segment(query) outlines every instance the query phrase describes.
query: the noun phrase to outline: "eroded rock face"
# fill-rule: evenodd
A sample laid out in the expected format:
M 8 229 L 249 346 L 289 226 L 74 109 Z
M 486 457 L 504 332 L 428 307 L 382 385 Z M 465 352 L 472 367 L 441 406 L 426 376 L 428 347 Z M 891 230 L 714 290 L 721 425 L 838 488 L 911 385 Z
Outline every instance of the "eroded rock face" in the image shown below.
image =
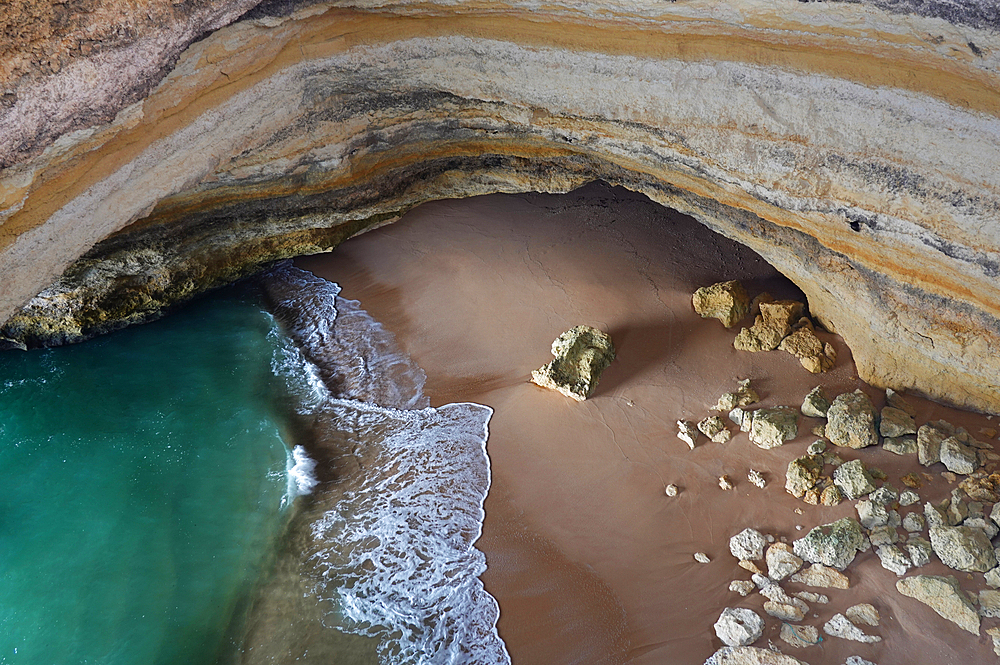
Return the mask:
M 164 308 L 287 256 L 329 250 L 354 233 L 386 223 L 421 201 L 503 191 L 566 191 L 598 178 L 648 195 L 753 248 L 805 290 L 811 314 L 848 341 L 862 377 L 875 385 L 912 389 L 963 405 L 1000 411 L 995 349 L 1000 348 L 1000 295 L 995 288 L 1000 239 L 1000 173 L 981 166 L 1000 162 L 998 131 L 1000 37 L 991 21 L 969 23 L 953 33 L 940 28 L 959 15 L 943 0 L 923 3 L 920 15 L 886 12 L 877 5 L 843 3 L 832 13 L 801 2 L 779 8 L 739 2 L 723 16 L 704 3 L 664 3 L 626 11 L 613 4 L 553 8 L 540 17 L 532 6 L 514 2 L 482 12 L 473 7 L 380 3 L 374 13 L 350 3 L 311 3 L 284 16 L 259 15 L 220 29 L 254 2 L 119 3 L 103 0 L 80 10 L 61 4 L 63 33 L 47 29 L 26 40 L 22 15 L 7 13 L 0 83 L 0 125 L 5 127 L 0 184 L 0 315 L 9 346 L 70 342 L 158 315 Z
M 597 386 L 600 375 L 615 358 L 615 349 L 609 336 L 601 331 L 589 326 L 581 325 L 561 334 L 552 344 L 551 351 L 555 359 L 531 373 L 531 381 L 542 387 L 553 389 L 577 401 L 584 401 L 592 395 Z

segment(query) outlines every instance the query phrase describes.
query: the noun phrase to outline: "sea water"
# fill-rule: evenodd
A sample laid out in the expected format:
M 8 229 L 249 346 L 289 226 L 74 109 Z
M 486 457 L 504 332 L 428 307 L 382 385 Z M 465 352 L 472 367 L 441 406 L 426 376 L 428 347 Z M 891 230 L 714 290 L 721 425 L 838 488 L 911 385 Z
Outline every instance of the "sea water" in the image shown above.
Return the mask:
M 282 505 L 290 501 L 287 469 L 304 463 L 290 454 L 283 439 L 278 396 L 286 389 L 270 368 L 276 351 L 273 320 L 256 303 L 229 290 L 157 322 L 125 330 L 79 345 L 47 350 L 0 353 L 0 663 L 27 665 L 119 664 L 132 665 L 214 663 L 237 646 L 240 619 L 286 520 Z

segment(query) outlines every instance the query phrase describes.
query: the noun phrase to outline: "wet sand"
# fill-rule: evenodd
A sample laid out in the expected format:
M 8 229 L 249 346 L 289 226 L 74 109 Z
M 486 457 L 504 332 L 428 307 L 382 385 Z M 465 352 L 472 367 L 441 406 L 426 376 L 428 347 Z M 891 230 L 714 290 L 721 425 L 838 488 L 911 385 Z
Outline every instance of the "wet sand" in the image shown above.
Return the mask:
M 753 378 L 765 406 L 800 405 L 804 394 L 820 383 L 831 396 L 860 387 L 881 407 L 885 396 L 856 379 L 849 351 L 839 338 L 822 333 L 839 351 L 835 370 L 812 376 L 785 352 L 750 354 L 731 348 L 735 331 L 693 313 L 689 297 L 695 288 L 725 279 L 741 279 L 752 295 L 765 290 L 777 297 L 802 297 L 794 286 L 752 252 L 643 197 L 599 183 L 567 195 L 493 196 L 423 205 L 398 222 L 350 240 L 330 255 L 298 259 L 295 264 L 337 283 L 398 338 L 400 344 L 427 373 L 426 393 L 433 405 L 472 400 L 495 408 L 488 445 L 493 477 L 479 549 L 486 552 L 489 568 L 481 578 L 502 607 L 498 628 L 515 663 L 701 663 L 721 645 L 711 627 L 725 606 L 751 607 L 768 621 L 760 646 L 772 640 L 781 650 L 814 665 L 841 665 L 849 655 L 859 655 L 881 665 L 994 663 L 986 618 L 978 639 L 895 591 L 896 576 L 881 567 L 873 551 L 860 555 L 847 571 L 853 586 L 847 591 L 812 589 L 830 595 L 830 605 L 815 605 L 804 623 L 818 626 L 849 605 L 870 601 L 882 612 L 881 644 L 867 645 L 834 638 L 798 651 L 777 640 L 781 622 L 763 614 L 758 593 L 745 598 L 727 590 L 730 580 L 749 578 L 728 551 L 728 537 L 750 526 L 793 541 L 813 526 L 855 514 L 852 501 L 833 508 L 809 506 L 783 492 L 785 467 L 815 439 L 808 431 L 821 421 L 802 417 L 798 439 L 770 452 L 756 448 L 739 432 L 724 446 L 703 439 L 693 452 L 676 437 L 676 419 L 701 420 L 722 393 L 732 390 L 738 378 Z M 550 360 L 550 343 L 561 332 L 584 322 L 609 332 L 619 352 L 593 398 L 581 404 L 528 383 L 530 371 Z M 903 472 L 928 470 L 934 478 L 919 491 L 923 500 L 940 500 L 954 487 L 939 476 L 941 464 L 928 469 L 879 449 L 839 450 L 840 456 L 883 468 L 898 489 Z M 913 397 L 918 424 L 941 417 L 976 434 L 996 422 Z M 955 575 L 967 588 L 982 588 L 982 581 L 936 563 L 912 572 Z M 762 471 L 769 483 L 762 491 L 745 480 L 749 467 Z M 737 483 L 733 492 L 721 491 L 717 479 L 725 472 Z M 668 482 L 681 486 L 675 499 L 663 493 Z M 711 564 L 696 563 L 695 551 L 709 553 Z M 789 592 L 806 589 L 787 582 Z

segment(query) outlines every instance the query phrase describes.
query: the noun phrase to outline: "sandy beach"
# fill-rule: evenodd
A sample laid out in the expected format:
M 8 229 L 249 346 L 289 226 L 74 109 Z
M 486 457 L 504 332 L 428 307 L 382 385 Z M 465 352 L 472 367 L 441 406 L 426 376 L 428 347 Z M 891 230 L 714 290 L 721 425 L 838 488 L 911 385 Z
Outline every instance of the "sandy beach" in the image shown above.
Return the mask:
M 750 607 L 763 614 L 758 593 L 743 598 L 727 589 L 732 579 L 750 579 L 727 550 L 729 537 L 749 526 L 793 541 L 814 526 L 856 513 L 852 501 L 832 507 L 808 506 L 783 491 L 785 468 L 816 439 L 809 430 L 822 421 L 802 417 L 797 439 L 773 450 L 758 449 L 739 431 L 727 445 L 702 439 L 693 451 L 675 436 L 677 419 L 699 420 L 741 378 L 752 378 L 765 406 L 798 405 L 812 388 L 822 384 L 830 396 L 862 387 L 880 408 L 885 395 L 857 380 L 849 350 L 837 336 L 819 333 L 839 351 L 835 369 L 823 375 L 810 375 L 789 353 L 742 353 L 731 347 L 736 330 L 696 316 L 689 297 L 696 288 L 726 279 L 741 279 L 751 296 L 766 290 L 777 298 L 803 298 L 794 286 L 751 251 L 717 235 L 695 221 L 624 190 L 597 183 L 567 195 L 500 195 L 422 205 L 398 222 L 350 240 L 332 254 L 298 259 L 295 264 L 343 286 L 342 297 L 355 299 L 390 331 L 428 376 L 425 391 L 434 406 L 469 400 L 494 408 L 487 445 L 493 473 L 480 547 L 489 562 L 482 581 L 501 606 L 498 629 L 515 664 L 600 663 L 699 664 L 722 645 L 711 627 L 725 607 Z M 989 636 L 974 637 L 893 588 L 897 578 L 869 550 L 847 569 L 851 590 L 811 589 L 830 595 L 830 605 L 813 604 L 804 623 L 820 626 L 837 612 L 857 603 L 872 603 L 881 611 L 880 644 L 863 644 L 832 638 L 798 651 L 777 640 L 781 622 L 768 616 L 761 647 L 771 640 L 783 651 L 813 665 L 840 665 L 853 654 L 883 665 L 995 662 Z M 548 350 L 555 336 L 580 323 L 609 332 L 619 352 L 592 399 L 580 404 L 527 382 L 531 371 L 552 359 Z M 954 487 L 939 475 L 944 466 L 923 469 L 915 460 L 874 448 L 861 451 L 839 449 L 840 456 L 883 469 L 898 489 L 900 475 L 910 471 L 931 473 L 920 492 L 922 500 L 941 500 Z M 941 417 L 975 434 L 996 422 L 914 397 L 918 424 Z M 968 588 L 981 588 L 983 581 L 934 563 L 912 572 L 955 575 Z M 746 481 L 750 467 L 763 473 L 769 484 L 762 490 Z M 722 473 L 736 481 L 732 492 L 718 488 Z M 669 482 L 682 489 L 673 499 L 663 492 Z M 693 560 L 698 550 L 712 557 L 707 565 Z M 790 592 L 806 588 L 785 583 Z

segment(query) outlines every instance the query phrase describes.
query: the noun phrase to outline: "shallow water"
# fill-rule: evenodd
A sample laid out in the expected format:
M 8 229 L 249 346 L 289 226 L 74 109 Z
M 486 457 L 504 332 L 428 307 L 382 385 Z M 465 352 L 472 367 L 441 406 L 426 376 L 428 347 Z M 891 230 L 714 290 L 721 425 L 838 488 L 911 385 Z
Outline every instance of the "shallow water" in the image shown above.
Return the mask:
M 240 617 L 286 520 L 281 507 L 289 486 L 285 471 L 288 460 L 274 398 L 285 389 L 270 370 L 276 342 L 271 318 L 255 304 L 228 291 L 155 323 L 130 329 L 81 345 L 28 353 L 0 353 L 0 621 L 0 663 L 35 664 L 69 663 L 132 664 L 212 663 L 233 650 Z

